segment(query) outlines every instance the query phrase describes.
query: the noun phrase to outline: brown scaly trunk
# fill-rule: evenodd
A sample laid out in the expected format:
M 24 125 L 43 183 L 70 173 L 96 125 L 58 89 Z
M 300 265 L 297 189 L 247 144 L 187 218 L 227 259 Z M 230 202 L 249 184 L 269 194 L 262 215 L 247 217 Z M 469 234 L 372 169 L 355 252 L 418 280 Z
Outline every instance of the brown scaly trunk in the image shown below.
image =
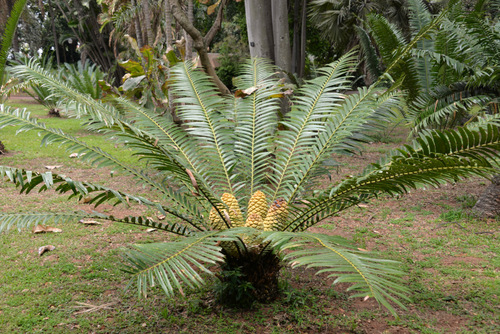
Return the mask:
M 7 153 L 6 152 L 5 147 L 1 141 L 0 142 L 0 155 L 3 154 Z
M 261 248 L 253 250 L 250 249 L 242 255 L 226 254 L 225 261 L 221 266 L 221 272 L 215 276 L 221 281 L 221 286 L 227 288 L 219 290 L 218 298 L 221 303 L 243 308 L 248 307 L 255 301 L 265 303 L 273 301 L 278 297 L 280 292 L 278 284 L 279 273 L 281 268 L 280 258 L 272 252 L 261 252 Z M 242 286 L 248 286 L 248 282 L 252 286 L 246 289 L 247 293 L 245 296 L 237 295 L 241 292 Z M 239 272 L 238 283 L 235 284 L 235 272 Z M 240 285 L 239 287 L 234 285 Z
M 492 180 L 492 183 L 485 190 L 481 195 L 472 210 L 477 215 L 481 217 L 493 217 L 500 216 L 500 175 L 496 175 Z

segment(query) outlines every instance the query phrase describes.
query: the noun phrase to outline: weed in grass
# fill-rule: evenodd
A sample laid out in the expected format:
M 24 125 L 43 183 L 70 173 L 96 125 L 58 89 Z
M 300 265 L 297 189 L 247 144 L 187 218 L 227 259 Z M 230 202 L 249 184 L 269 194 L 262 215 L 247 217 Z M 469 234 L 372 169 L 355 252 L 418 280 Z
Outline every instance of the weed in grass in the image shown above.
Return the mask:
M 453 222 L 460 221 L 466 219 L 468 215 L 467 214 L 463 209 L 452 209 L 448 211 L 441 213 L 439 218 L 447 222 Z
M 475 196 L 468 194 L 464 194 L 466 195 L 457 196 L 456 199 L 459 203 L 460 202 L 463 209 L 468 209 L 474 207 L 477 201 L 477 199 Z

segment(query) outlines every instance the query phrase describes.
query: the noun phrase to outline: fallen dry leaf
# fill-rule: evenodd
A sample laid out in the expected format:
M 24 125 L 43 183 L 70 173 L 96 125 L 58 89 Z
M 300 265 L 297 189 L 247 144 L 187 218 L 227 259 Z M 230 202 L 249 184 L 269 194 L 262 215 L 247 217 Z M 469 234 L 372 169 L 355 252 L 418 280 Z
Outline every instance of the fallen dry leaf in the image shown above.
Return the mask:
M 32 232 L 36 234 L 37 233 L 61 233 L 62 231 L 61 229 L 44 225 L 36 225 L 35 227 L 34 225 Z
M 76 308 L 80 308 L 83 310 L 74 313 L 76 316 L 76 314 L 89 313 L 97 311 L 104 309 L 111 309 L 111 305 L 112 306 L 118 302 L 112 302 L 100 305 L 94 305 L 87 303 L 78 302 L 76 303 L 80 305 L 73 306 Z
M 45 245 L 47 246 L 43 246 L 39 247 L 38 252 L 39 256 L 42 256 L 45 252 L 52 251 L 56 248 L 56 247 L 52 245 Z
M 57 165 L 53 166 L 45 166 L 46 169 L 51 170 L 62 167 L 62 165 Z
M 92 220 L 86 220 L 82 219 L 77 222 L 87 225 L 102 225 L 102 223 Z
M 157 230 L 156 228 L 149 228 L 145 231 L 148 233 L 149 233 L 153 232 Z
M 163 215 L 159 214 L 161 215 L 157 215 L 157 217 L 159 220 L 163 220 L 167 217 L 164 215 Z
M 77 158 L 78 157 L 78 153 L 73 153 L 69 155 L 69 158 Z

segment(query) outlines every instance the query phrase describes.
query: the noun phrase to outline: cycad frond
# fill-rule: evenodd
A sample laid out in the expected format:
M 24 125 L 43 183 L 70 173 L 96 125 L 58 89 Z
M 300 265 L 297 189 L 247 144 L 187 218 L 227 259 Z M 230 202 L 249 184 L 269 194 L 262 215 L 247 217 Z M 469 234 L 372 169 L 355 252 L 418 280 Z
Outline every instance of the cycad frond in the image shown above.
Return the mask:
M 448 128 L 458 124 L 461 120 L 461 118 L 465 118 L 467 112 L 473 105 L 482 106 L 492 99 L 487 96 L 480 95 L 474 96 L 467 96 L 467 90 L 455 90 L 450 87 L 439 86 L 433 89 L 430 93 L 422 94 L 409 106 L 408 119 L 413 126 L 413 132 L 418 132 L 430 128 Z M 457 87 L 464 89 L 466 87 Z
M 336 107 L 332 108 L 331 116 L 326 120 L 324 130 L 318 133 L 313 144 L 309 147 L 308 154 L 303 155 L 300 163 L 291 170 L 284 182 L 284 186 L 288 187 L 288 193 L 283 196 L 287 202 L 293 201 L 296 195 L 302 191 L 304 184 L 313 177 L 311 177 L 322 161 L 330 157 L 331 153 L 340 153 L 345 150 L 347 150 L 355 144 L 348 139 L 363 127 L 378 108 L 377 104 L 385 102 L 385 99 L 375 100 L 374 87 L 369 88 L 359 88 L 358 93 L 347 96 L 342 104 Z
M 160 285 L 167 295 L 173 295 L 175 290 L 182 290 L 182 283 L 192 288 L 202 286 L 205 282 L 197 270 L 210 274 L 214 274 L 206 267 L 224 261 L 223 249 L 217 245 L 221 242 L 232 242 L 238 240 L 239 228 L 230 230 L 200 233 L 190 237 L 175 242 L 135 245 L 133 249 L 125 255 L 128 263 L 126 271 L 134 275 L 131 284 L 135 281 L 139 289 L 140 294 L 147 295 L 147 288 Z
M 397 194 L 404 193 L 409 190 L 427 185 L 432 186 L 438 186 L 445 182 L 455 182 L 462 178 L 476 175 L 485 177 L 494 174 L 497 163 L 494 159 L 497 155 L 495 152 L 500 149 L 500 131 L 496 126 L 489 125 L 474 132 L 464 128 L 442 132 L 435 131 L 424 134 L 414 142 L 414 147 L 406 146 L 394 152 L 379 163 L 370 165 L 361 175 L 347 179 L 341 183 L 329 189 L 324 196 L 313 199 L 308 199 L 309 203 L 304 207 L 296 208 L 292 215 L 294 219 L 286 226 L 286 230 L 304 230 L 323 219 L 360 202 L 375 196 L 379 193 Z
M 294 100 L 294 105 L 282 123 L 287 130 L 281 131 L 276 141 L 277 152 L 272 168 L 275 173 L 271 176 L 276 187 L 271 197 L 271 202 L 280 197 L 290 197 L 291 184 L 296 181 L 289 171 L 294 171 L 303 163 L 303 159 L 311 146 L 316 144 L 316 136 L 325 131 L 325 121 L 332 117 L 331 111 L 335 106 L 339 106 L 345 97 L 341 92 L 349 88 L 349 71 L 353 68 L 355 59 L 352 51 L 329 66 L 319 70 L 321 76 L 309 82 L 300 89 L 300 97 Z
M 222 191 L 232 193 L 236 190 L 232 180 L 234 176 L 230 172 L 235 163 L 235 157 L 232 149 L 233 137 L 230 129 L 234 126 L 223 117 L 225 112 L 228 108 L 226 101 L 215 93 L 215 87 L 209 76 L 202 72 L 196 71 L 191 62 L 182 62 L 172 68 L 172 93 L 180 97 L 175 101 L 179 103 L 176 109 L 179 117 L 186 123 L 186 131 L 190 133 L 192 141 L 203 148 L 199 153 L 201 159 L 207 161 L 200 172 L 201 176 L 211 174 L 217 185 Z
M 360 41 L 361 48 L 367 68 L 369 72 L 373 77 L 378 78 L 382 74 L 380 70 L 380 64 L 378 56 L 369 36 L 367 31 L 361 27 L 355 27 Z
M 0 233 L 11 229 L 15 225 L 19 231 L 23 229 L 42 224 L 48 224 L 49 222 L 55 224 L 61 224 L 73 222 L 73 223 L 85 218 L 96 218 L 103 219 L 102 215 L 89 214 L 80 210 L 80 212 L 69 212 L 60 213 L 62 212 L 54 213 L 53 212 L 47 213 L 0 213 Z
M 47 89 L 51 92 L 53 98 L 59 99 L 61 103 L 68 105 L 77 117 L 88 115 L 94 120 L 103 122 L 107 125 L 110 126 L 116 123 L 116 121 L 122 118 L 120 111 L 116 109 L 112 106 L 96 100 L 88 94 L 82 93 L 72 87 L 67 83 L 61 80 L 44 68 L 33 58 L 28 61 L 26 65 L 17 65 L 12 68 L 12 75 L 31 82 L 31 83 Z
M 130 194 L 87 182 L 80 182 L 64 176 L 50 172 L 40 173 L 28 171 L 22 169 L 2 166 L 0 166 L 0 177 L 6 178 L 17 186 L 21 188 L 21 193 L 29 193 L 38 186 L 40 192 L 52 189 L 62 194 L 70 193 L 70 198 L 75 197 L 81 199 L 85 197 L 88 204 L 96 207 L 105 202 L 114 201 L 114 205 L 121 204 L 128 206 L 132 202 L 147 206 L 163 214 L 170 214 L 178 218 L 197 229 L 202 231 L 203 221 L 201 215 L 194 206 L 190 205 L 189 200 L 185 199 L 183 195 L 174 192 L 170 189 L 165 189 L 165 192 L 175 199 L 181 210 L 157 203 L 140 196 Z M 186 213 L 192 215 L 187 217 Z
M 358 292 L 351 297 L 373 297 L 394 315 L 397 313 L 390 303 L 391 301 L 401 307 L 406 308 L 394 297 L 405 298 L 407 290 L 401 283 L 401 277 L 405 274 L 397 269 L 398 262 L 378 259 L 368 252 L 358 251 L 348 242 L 344 239 L 325 235 L 308 233 L 274 232 L 266 238 L 265 242 L 270 241 L 272 247 L 276 247 L 280 251 L 291 250 L 284 256 L 284 260 L 291 262 L 293 266 L 305 266 L 309 268 L 321 267 L 318 273 L 328 273 L 330 277 L 337 277 L 333 283 L 355 283 L 348 289 Z M 312 249 L 306 246 L 311 242 L 318 243 L 321 247 Z
M 248 96 L 243 98 L 238 98 L 235 102 L 236 113 L 235 142 L 235 151 L 239 166 L 245 179 L 245 195 L 249 197 L 258 190 L 266 190 L 261 188 L 270 156 L 270 140 L 276 131 L 277 119 L 277 111 L 279 107 L 279 101 L 277 97 L 279 90 L 273 77 L 274 73 L 274 68 L 268 60 L 253 58 L 243 68 L 243 72 L 237 79 L 235 83 L 238 89 L 243 91 L 249 89 L 254 91 Z
M 0 85 L 4 84 L 3 83 L 3 79 L 5 71 L 5 65 L 7 61 L 8 53 L 11 46 L 14 35 L 17 28 L 17 24 L 26 4 L 27 0 L 17 0 L 14 4 L 11 11 L 5 27 L 3 33 L 1 40 L 0 53 Z M 7 8 L 3 8 L 3 10 L 7 11 Z
M 92 219 L 106 220 L 110 221 L 158 229 L 175 234 L 183 236 L 188 236 L 195 233 L 185 226 L 177 223 L 161 222 L 157 222 L 148 217 L 129 217 L 119 218 L 95 212 L 89 213 L 80 210 L 80 212 L 34 213 L 0 213 L 0 233 L 9 230 L 15 225 L 20 230 L 42 224 L 57 224 L 74 223 L 83 219 L 87 220 Z

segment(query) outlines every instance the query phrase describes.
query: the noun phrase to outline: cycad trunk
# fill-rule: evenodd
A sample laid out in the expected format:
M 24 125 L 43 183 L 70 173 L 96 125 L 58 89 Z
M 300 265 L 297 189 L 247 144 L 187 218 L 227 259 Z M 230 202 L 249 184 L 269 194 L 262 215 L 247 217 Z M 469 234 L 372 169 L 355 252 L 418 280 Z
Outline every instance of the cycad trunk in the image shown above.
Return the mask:
M 481 195 L 477 202 L 473 208 L 473 210 L 478 216 L 485 217 L 493 217 L 500 216 L 500 175 L 496 175 L 492 180 L 492 183 L 485 190 Z
M 272 252 L 262 252 L 260 247 L 257 249 L 250 249 L 242 254 L 226 253 L 225 261 L 221 266 L 221 272 L 217 275 L 223 287 L 219 293 L 219 298 L 220 302 L 234 306 L 241 307 L 250 307 L 254 300 L 263 303 L 274 301 L 279 295 L 279 290 L 278 281 L 281 265 L 279 257 Z M 248 292 L 246 296 L 243 296 L 246 290 Z M 241 276 L 235 277 L 235 273 Z
M 5 147 L 1 141 L 0 142 L 0 154 L 5 154 Z
M 147 40 L 147 45 L 152 46 L 154 42 L 155 38 L 152 28 L 152 14 L 149 2 L 148 1 L 150 0 L 143 0 L 143 5 L 145 21 L 144 24 L 146 30 Z

